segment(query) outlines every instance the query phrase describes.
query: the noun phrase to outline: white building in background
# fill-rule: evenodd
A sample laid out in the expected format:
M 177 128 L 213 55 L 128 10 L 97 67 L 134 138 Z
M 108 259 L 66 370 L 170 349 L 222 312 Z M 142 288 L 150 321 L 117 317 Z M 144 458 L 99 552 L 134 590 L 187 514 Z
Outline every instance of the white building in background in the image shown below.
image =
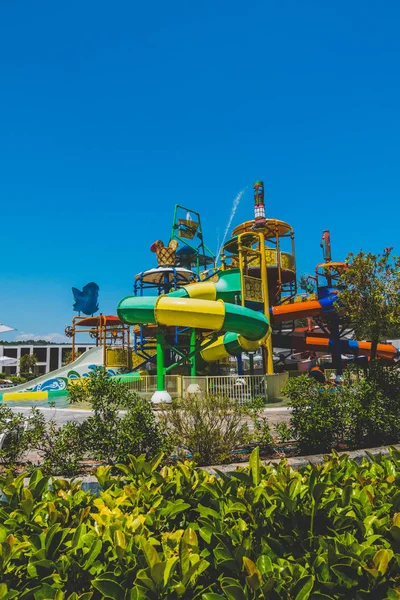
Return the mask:
M 63 366 L 66 354 L 70 353 L 72 349 L 72 344 L 63 344 L 59 345 L 53 344 L 37 344 L 31 345 L 22 343 L 0 345 L 0 357 L 5 356 L 11 358 L 16 358 L 18 362 L 16 366 L 5 366 L 1 368 L 6 374 L 11 375 L 19 373 L 19 359 L 25 354 L 34 354 L 36 358 L 36 374 L 41 375 L 53 371 Z M 80 344 L 75 347 L 76 352 L 83 352 L 93 347 L 93 344 Z

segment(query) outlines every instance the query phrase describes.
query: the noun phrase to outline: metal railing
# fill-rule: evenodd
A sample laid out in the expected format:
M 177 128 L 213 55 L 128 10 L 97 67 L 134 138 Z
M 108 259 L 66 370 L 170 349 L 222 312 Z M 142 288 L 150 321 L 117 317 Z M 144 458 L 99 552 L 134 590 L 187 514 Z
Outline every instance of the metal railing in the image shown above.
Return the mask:
M 258 397 L 270 402 L 278 399 L 283 396 L 282 390 L 288 378 L 287 372 L 282 374 L 264 375 L 212 376 L 196 378 L 183 377 L 183 390 L 184 394 L 191 393 L 192 385 L 199 385 L 202 391 L 208 393 L 218 393 L 229 397 L 243 403 Z
M 243 403 L 255 398 L 260 397 L 265 401 L 271 402 L 283 396 L 282 390 L 288 378 L 288 373 L 269 375 L 219 376 L 198 376 L 194 377 L 174 375 L 167 375 L 165 379 L 166 388 L 173 399 L 197 393 L 220 394 Z M 157 376 L 143 376 L 139 379 L 130 381 L 127 385 L 133 391 L 146 398 L 150 398 L 157 388 Z
M 157 377 L 151 375 L 149 376 L 143 376 L 139 379 L 130 381 L 126 384 L 130 390 L 135 392 L 141 396 L 150 398 L 157 389 Z M 182 377 L 178 375 L 167 375 L 165 378 L 166 388 L 172 398 L 182 397 Z
M 262 397 L 265 401 L 268 399 L 267 388 L 267 381 L 265 375 L 247 375 L 245 376 L 210 376 L 188 377 L 183 377 L 183 392 L 185 396 L 198 393 L 219 394 L 230 398 L 236 400 L 240 403 L 244 403 L 257 397 Z

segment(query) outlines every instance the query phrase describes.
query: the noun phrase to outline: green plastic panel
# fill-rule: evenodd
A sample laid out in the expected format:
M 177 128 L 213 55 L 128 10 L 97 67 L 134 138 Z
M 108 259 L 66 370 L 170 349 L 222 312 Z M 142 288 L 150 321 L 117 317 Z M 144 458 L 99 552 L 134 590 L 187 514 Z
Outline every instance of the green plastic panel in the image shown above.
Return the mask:
M 229 269 L 231 270 L 224 271 L 219 274 L 219 279 L 216 283 L 217 295 L 217 299 L 221 299 L 229 303 L 234 303 L 236 296 L 240 296 L 241 292 L 240 275 L 240 269 Z
M 131 325 L 140 324 L 155 324 L 155 317 L 154 310 L 158 297 L 141 297 L 129 296 L 121 300 L 118 306 L 117 311 L 118 316 L 123 322 Z
M 188 298 L 189 296 L 188 292 L 186 291 L 185 287 L 182 287 L 168 294 L 169 297 L 173 297 Z
M 231 332 L 227 332 L 224 336 L 224 345 L 227 352 L 232 356 L 236 356 L 242 353 L 244 349 L 240 345 L 238 341 L 239 334 Z
M 264 314 L 238 305 L 226 304 L 226 312 L 223 327 L 224 330 L 241 334 L 247 339 L 251 341 L 256 341 L 261 339 L 268 333 L 269 327 L 268 321 Z

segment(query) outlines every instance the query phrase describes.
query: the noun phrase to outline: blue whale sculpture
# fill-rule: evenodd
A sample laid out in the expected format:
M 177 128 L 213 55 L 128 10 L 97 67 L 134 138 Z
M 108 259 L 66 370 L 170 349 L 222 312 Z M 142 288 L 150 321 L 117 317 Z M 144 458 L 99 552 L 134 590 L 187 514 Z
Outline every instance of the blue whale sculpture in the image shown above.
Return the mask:
M 99 286 L 94 282 L 90 282 L 83 287 L 82 291 L 72 286 L 72 290 L 74 301 L 73 310 L 86 315 L 92 315 L 98 311 L 99 307 L 98 302 Z

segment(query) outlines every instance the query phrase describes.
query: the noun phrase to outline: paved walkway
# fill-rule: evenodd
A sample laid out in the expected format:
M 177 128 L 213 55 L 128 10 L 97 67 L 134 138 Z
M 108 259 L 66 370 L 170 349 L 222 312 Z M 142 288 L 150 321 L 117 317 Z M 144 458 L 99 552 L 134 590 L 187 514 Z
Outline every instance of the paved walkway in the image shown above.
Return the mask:
M 62 425 L 67 422 L 72 420 L 81 423 L 91 415 L 94 413 L 90 410 L 71 409 L 67 408 L 63 409 L 59 408 L 39 407 L 38 410 L 42 411 L 47 421 L 48 420 L 54 419 L 57 425 Z M 292 410 L 288 407 L 276 407 L 272 408 L 265 408 L 264 411 L 271 425 L 284 421 L 288 422 L 290 418 L 290 412 Z M 31 407 L 12 407 L 13 412 L 20 413 L 28 416 L 31 409 Z

